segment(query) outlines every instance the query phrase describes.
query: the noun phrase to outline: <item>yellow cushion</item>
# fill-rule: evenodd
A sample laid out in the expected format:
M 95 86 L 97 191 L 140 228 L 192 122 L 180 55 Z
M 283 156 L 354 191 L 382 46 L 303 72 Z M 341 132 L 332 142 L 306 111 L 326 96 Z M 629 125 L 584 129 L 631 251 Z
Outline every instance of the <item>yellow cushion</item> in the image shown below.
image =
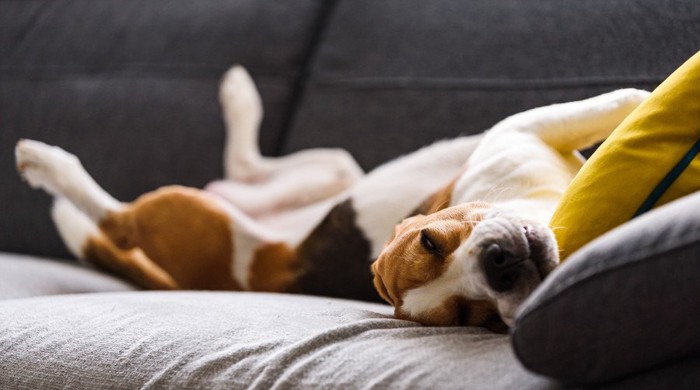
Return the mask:
M 633 112 L 623 121 L 585 164 L 566 191 L 550 222 L 559 243 L 562 260 L 579 248 L 606 232 L 644 212 L 690 193 L 700 190 L 700 112 L 700 52 L 698 52 L 670 76 Z

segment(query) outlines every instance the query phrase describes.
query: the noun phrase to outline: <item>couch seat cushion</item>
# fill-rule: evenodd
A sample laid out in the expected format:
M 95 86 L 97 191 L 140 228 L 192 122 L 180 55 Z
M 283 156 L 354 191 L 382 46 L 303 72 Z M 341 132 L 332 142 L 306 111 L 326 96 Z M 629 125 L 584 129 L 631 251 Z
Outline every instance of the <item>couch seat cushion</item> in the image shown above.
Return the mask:
M 137 289 L 128 283 L 116 278 L 80 265 L 39 258 L 31 256 L 4 253 L 0 252 L 0 300 L 47 295 L 84 293 L 89 292 L 124 291 Z
M 531 388 L 545 386 L 548 381 L 526 372 L 513 357 L 507 336 L 493 334 L 481 328 L 431 328 L 393 318 L 389 306 L 317 297 L 253 293 L 173 292 L 131 292 L 34 298 L 0 302 L 0 388 L 81 388 L 98 389 L 155 387 L 160 388 L 326 388 L 330 387 L 455 388 Z

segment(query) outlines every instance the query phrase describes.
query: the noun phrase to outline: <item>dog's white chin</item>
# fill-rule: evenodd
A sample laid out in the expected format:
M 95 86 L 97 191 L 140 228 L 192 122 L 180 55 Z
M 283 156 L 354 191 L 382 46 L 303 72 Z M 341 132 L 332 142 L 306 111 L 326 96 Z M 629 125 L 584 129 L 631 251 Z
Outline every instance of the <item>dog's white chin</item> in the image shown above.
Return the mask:
M 523 301 L 517 302 L 506 300 L 499 300 L 497 303 L 497 308 L 500 316 L 502 320 L 508 327 L 512 328 L 515 322 L 515 320 L 518 309 Z

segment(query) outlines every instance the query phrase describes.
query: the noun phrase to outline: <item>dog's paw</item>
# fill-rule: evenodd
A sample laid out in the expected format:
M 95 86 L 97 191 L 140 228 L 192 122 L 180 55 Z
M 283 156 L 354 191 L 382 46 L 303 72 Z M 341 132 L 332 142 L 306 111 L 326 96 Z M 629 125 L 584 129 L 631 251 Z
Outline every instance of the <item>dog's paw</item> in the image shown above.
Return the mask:
M 37 141 L 23 139 L 18 142 L 15 149 L 16 164 L 18 171 L 31 187 L 36 188 L 41 188 L 55 195 L 58 195 L 58 187 L 61 181 L 61 176 L 81 168 L 78 158 L 58 147 L 53 146 Z
M 622 89 L 612 92 L 613 94 L 617 94 L 619 100 L 627 104 L 630 104 L 635 106 L 640 104 L 650 96 L 651 92 L 645 90 L 630 88 Z
M 223 77 L 220 87 L 219 98 L 224 109 L 233 110 L 236 115 L 248 115 L 258 117 L 262 117 L 262 105 L 260 96 L 253 80 L 243 66 L 235 65 L 228 70 Z

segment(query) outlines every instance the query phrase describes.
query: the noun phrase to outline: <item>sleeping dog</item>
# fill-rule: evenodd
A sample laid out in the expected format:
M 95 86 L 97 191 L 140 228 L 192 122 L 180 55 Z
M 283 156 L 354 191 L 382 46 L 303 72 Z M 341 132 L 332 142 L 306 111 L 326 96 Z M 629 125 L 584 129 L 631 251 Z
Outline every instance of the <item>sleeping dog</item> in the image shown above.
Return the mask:
M 22 139 L 15 148 L 18 171 L 32 187 L 44 189 L 55 198 L 52 217 L 67 247 L 78 257 L 149 289 L 214 289 L 304 293 L 370 300 L 380 297 L 395 306 L 395 316 L 431 325 L 480 325 L 499 331 L 512 324 L 518 306 L 558 263 L 557 246 L 548 222 L 561 195 L 584 161 L 577 151 L 604 139 L 648 94 L 628 88 L 581 101 L 538 108 L 509 117 L 482 135 L 441 141 L 383 165 L 366 176 L 346 151 L 334 149 L 313 149 L 278 158 L 262 158 L 257 147 L 258 128 L 262 117 L 260 98 L 252 80 L 242 67 L 234 67 L 226 73 L 219 92 L 227 131 L 224 159 L 225 180 L 212 183 L 203 190 L 174 186 L 157 189 L 129 203 L 121 203 L 101 188 L 87 173 L 77 157 L 57 147 Z

